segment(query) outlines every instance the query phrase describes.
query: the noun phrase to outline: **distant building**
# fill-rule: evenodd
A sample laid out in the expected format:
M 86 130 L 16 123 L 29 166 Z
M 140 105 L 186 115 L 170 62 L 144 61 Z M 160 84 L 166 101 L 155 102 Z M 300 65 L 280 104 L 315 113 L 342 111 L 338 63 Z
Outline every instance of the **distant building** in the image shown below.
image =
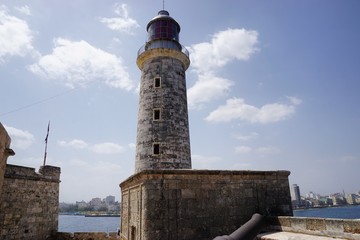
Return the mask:
M 347 204 L 346 203 L 346 200 L 343 194 L 344 193 L 337 193 L 330 195 L 331 200 L 332 198 L 333 204 L 334 206 L 343 205 Z
M 301 206 L 301 200 L 300 189 L 298 185 L 297 184 L 293 184 L 291 188 L 290 194 L 291 192 L 291 198 L 293 207 L 295 207 L 296 208 Z
M 346 196 L 346 200 L 347 204 L 353 204 L 351 205 L 356 204 L 357 204 L 357 195 L 355 194 L 349 194 Z
M 108 205 L 114 204 L 115 202 L 115 196 L 112 196 L 111 195 L 107 196 L 104 200 L 104 202 Z
M 319 200 L 320 199 L 320 195 L 315 193 L 311 191 L 310 192 L 306 194 L 306 198 L 311 199 L 315 199 Z
M 90 205 L 84 201 L 79 201 L 81 202 L 76 202 L 76 205 L 80 210 L 88 207 Z

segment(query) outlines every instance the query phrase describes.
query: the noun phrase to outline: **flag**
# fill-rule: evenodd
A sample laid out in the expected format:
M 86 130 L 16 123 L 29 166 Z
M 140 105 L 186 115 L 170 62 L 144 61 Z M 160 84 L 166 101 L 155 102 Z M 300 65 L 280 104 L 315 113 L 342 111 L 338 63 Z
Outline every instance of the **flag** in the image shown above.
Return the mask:
M 48 124 L 47 132 L 45 140 L 46 145 L 47 143 L 49 134 L 50 120 Z

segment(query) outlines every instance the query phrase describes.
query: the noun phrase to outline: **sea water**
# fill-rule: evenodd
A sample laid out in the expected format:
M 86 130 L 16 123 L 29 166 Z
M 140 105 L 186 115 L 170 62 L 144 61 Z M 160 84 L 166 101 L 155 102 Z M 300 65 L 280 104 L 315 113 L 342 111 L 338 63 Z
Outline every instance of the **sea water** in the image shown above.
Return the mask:
M 59 232 L 116 232 L 120 225 L 120 217 L 88 217 L 76 215 L 59 215 Z M 356 205 L 354 206 L 333 207 L 327 208 L 317 208 L 301 210 L 294 210 L 294 217 L 313 217 L 328 218 L 351 219 L 360 219 L 360 205 Z
M 337 207 L 319 208 L 315 208 L 300 210 L 295 210 L 294 212 L 294 216 L 299 217 L 313 217 L 328 218 L 349 219 L 360 219 L 360 205 L 356 205 L 352 206 L 349 205 L 345 206 Z
M 61 232 L 116 232 L 120 225 L 120 217 L 87 217 L 80 215 L 59 215 L 59 220 L 58 231 Z

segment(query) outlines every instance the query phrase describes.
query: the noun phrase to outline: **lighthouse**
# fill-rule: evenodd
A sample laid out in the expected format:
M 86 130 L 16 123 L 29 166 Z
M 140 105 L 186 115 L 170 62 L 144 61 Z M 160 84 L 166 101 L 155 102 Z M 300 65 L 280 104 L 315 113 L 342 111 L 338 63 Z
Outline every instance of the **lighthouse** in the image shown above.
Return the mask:
M 138 52 L 137 57 L 137 65 L 141 71 L 141 76 L 136 148 L 135 173 L 120 183 L 121 193 L 121 219 L 120 240 L 139 240 L 168 239 L 177 240 L 210 239 L 230 233 L 234 231 L 252 217 L 252 213 L 269 214 L 287 216 L 292 214 L 288 177 L 291 172 L 283 171 L 200 170 L 191 169 L 191 158 L 185 73 L 190 64 L 189 54 L 179 41 L 180 26 L 165 10 L 161 10 L 147 25 L 148 39 Z
M 185 47 L 180 44 L 179 39 L 180 25 L 169 14 L 167 10 L 161 10 L 147 25 L 148 38 L 146 43 L 139 49 L 137 59 L 137 65 L 141 71 L 141 77 L 140 90 L 137 131 L 135 173 L 145 170 L 172 169 L 191 169 L 191 159 L 189 129 L 186 86 L 186 81 L 185 72 L 190 65 L 189 54 Z

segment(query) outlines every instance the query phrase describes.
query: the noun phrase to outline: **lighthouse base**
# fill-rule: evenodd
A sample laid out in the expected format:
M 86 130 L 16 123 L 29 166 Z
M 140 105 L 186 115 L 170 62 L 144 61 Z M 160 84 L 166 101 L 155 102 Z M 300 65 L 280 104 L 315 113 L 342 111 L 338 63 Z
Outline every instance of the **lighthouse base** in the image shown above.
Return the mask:
M 201 239 L 207 240 L 232 232 L 251 218 L 254 213 L 258 213 L 268 216 L 292 216 L 292 212 L 288 178 L 290 171 L 231 171 L 209 170 L 145 170 L 129 177 L 129 178 L 120 184 L 121 190 L 121 239 L 128 240 L 139 239 L 143 240 L 158 239 L 186 240 Z

